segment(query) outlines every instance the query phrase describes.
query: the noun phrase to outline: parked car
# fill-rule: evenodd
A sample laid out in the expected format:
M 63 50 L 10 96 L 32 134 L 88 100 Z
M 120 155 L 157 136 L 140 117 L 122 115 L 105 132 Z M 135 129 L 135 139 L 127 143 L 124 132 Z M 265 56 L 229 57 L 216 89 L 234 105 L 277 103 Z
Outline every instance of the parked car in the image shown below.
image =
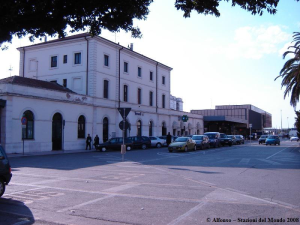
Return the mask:
M 291 136 L 290 141 L 297 141 L 298 143 L 299 139 L 298 137 L 292 137 Z
M 228 137 L 226 134 L 222 133 L 220 133 L 220 137 L 219 140 L 221 145 L 223 146 L 228 145 L 228 146 L 232 146 L 233 142 L 232 138 Z
M 218 132 L 208 132 L 204 133 L 204 135 L 208 136 L 210 143 L 210 147 L 215 147 L 213 148 L 220 147 L 220 145 L 221 145 L 219 141 L 220 135 L 220 133 Z
M 151 141 L 151 147 L 155 147 L 159 148 L 163 146 L 166 146 L 167 144 L 165 139 L 161 139 L 158 137 L 151 136 L 149 137 Z
M 261 135 L 261 136 L 258 141 L 260 143 L 258 144 L 262 144 L 266 143 L 266 139 L 268 138 L 268 135 Z
M 133 148 L 139 148 L 143 149 L 150 148 L 151 146 L 151 141 L 149 137 L 143 136 L 133 136 L 128 138 L 133 142 Z
M 169 152 L 171 152 L 177 150 L 181 150 L 185 151 L 185 152 L 189 150 L 193 150 L 195 151 L 197 149 L 196 144 L 196 142 L 189 137 L 178 137 L 175 141 L 171 143 L 168 147 Z
M 179 137 L 176 136 L 171 136 L 171 142 L 173 142 Z M 167 136 L 165 135 L 161 136 L 158 137 L 161 139 L 162 139 L 166 140 Z
M 208 149 L 210 148 L 210 144 L 208 136 L 204 135 L 193 135 L 192 138 L 196 143 L 197 150 L 198 149 Z
M 96 150 L 104 151 L 111 150 L 121 150 L 121 146 L 123 143 L 123 138 L 121 137 L 115 137 L 117 138 L 112 138 L 107 141 L 96 146 Z M 126 150 L 129 151 L 131 150 L 133 146 L 133 142 L 130 139 L 126 138 L 125 137 L 124 142 L 126 146 Z
M 241 143 L 236 139 L 235 135 L 227 135 L 227 137 L 232 139 L 232 145 L 236 145 Z
M 272 144 L 276 145 L 276 144 L 280 145 L 280 141 L 279 136 L 275 135 L 271 135 L 270 137 L 269 135 L 265 142 L 267 146 L 268 145 L 272 145 Z
M 239 144 L 244 144 L 244 139 L 242 135 L 235 135 L 237 142 L 239 142 Z
M 12 176 L 10 164 L 7 156 L 2 146 L 0 144 L 0 197 L 4 194 L 6 186 L 10 181 Z

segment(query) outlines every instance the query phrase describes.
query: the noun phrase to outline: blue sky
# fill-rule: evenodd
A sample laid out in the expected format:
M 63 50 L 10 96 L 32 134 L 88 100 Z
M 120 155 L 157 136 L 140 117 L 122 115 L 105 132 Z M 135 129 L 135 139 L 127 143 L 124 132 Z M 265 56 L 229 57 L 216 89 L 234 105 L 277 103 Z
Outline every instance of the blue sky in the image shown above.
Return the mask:
M 184 110 L 189 111 L 193 109 L 209 109 L 219 105 L 251 104 L 269 112 L 273 117 L 273 127 L 281 128 L 281 119 L 283 128 L 294 125 L 295 110 L 289 105 L 289 98 L 283 100 L 283 90 L 281 90 L 281 79 L 274 81 L 285 61 L 281 56 L 290 44 L 293 32 L 300 31 L 300 3 L 293 0 L 281 0 L 277 8 L 278 12 L 274 15 L 270 15 L 265 12 L 263 16 L 254 16 L 238 7 L 231 7 L 230 3 L 222 2 L 219 9 L 221 17 L 199 15 L 195 13 L 191 13 L 191 18 L 183 19 L 183 11 L 177 11 L 174 5 L 175 0 L 155 0 L 150 7 L 150 13 L 146 21 L 135 21 L 135 25 L 139 26 L 143 34 L 143 39 L 132 39 L 129 34 L 121 31 L 115 34 L 104 30 L 101 36 L 126 46 L 134 42 L 134 50 L 138 52 L 173 68 L 171 75 L 171 94 L 184 100 Z M 13 67 L 12 75 L 19 75 L 19 54 L 16 48 L 22 46 L 31 44 L 27 38 L 19 39 L 15 38 L 8 51 L 0 51 L 0 59 L 2 63 L 0 69 L 1 79 L 10 75 L 9 67 Z M 300 103 L 296 110 L 300 109 Z

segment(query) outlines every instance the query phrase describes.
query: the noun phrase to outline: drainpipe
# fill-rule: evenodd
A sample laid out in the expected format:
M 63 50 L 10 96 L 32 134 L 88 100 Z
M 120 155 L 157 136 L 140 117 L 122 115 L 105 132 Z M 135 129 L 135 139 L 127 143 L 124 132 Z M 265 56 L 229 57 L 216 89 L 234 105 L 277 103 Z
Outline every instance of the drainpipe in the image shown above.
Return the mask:
M 84 37 L 87 42 L 87 58 L 86 62 L 87 60 L 86 71 L 86 95 L 88 95 L 88 74 L 89 76 L 88 71 L 89 55 L 89 42 L 87 38 L 85 37 Z
M 23 47 L 24 54 L 23 55 L 23 77 L 25 77 L 25 48 Z
M 121 47 L 119 50 L 119 89 L 118 104 L 119 109 L 120 107 L 120 100 L 121 102 L 120 95 L 121 87 L 120 84 L 121 86 L 120 81 L 121 80 L 120 73 L 120 54 L 121 50 L 125 47 Z
M 158 61 L 156 64 L 156 114 L 158 111 Z

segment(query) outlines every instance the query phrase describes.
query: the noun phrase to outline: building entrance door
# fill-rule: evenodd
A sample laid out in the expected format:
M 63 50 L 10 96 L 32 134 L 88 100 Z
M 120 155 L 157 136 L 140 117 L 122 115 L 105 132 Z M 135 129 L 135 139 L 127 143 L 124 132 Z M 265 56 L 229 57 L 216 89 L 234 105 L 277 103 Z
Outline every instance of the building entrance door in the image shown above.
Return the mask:
M 61 150 L 62 148 L 62 117 L 60 113 L 56 113 L 53 117 L 52 124 L 52 150 Z

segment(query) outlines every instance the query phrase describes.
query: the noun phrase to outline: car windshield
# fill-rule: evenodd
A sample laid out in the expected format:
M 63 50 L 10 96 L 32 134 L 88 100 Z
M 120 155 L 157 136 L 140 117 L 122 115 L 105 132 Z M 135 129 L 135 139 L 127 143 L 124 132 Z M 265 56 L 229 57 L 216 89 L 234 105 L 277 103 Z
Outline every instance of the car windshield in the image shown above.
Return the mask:
M 241 139 L 241 137 L 240 136 L 236 136 L 235 135 L 236 139 Z
M 265 135 L 262 135 L 261 138 L 267 138 L 269 136 Z
M 174 141 L 177 142 L 185 142 L 189 139 L 186 137 L 181 137 L 179 138 L 178 138 Z
M 278 137 L 276 136 L 269 136 L 268 139 L 276 139 Z
M 209 138 L 210 139 L 215 139 L 216 137 L 216 135 L 214 134 L 206 134 Z
M 203 138 L 203 136 L 193 136 L 192 139 L 195 140 L 202 140 Z
M 232 138 L 233 138 L 233 135 L 227 135 L 227 137 Z
M 227 137 L 226 134 L 220 134 L 221 139 L 222 138 L 226 138 Z

